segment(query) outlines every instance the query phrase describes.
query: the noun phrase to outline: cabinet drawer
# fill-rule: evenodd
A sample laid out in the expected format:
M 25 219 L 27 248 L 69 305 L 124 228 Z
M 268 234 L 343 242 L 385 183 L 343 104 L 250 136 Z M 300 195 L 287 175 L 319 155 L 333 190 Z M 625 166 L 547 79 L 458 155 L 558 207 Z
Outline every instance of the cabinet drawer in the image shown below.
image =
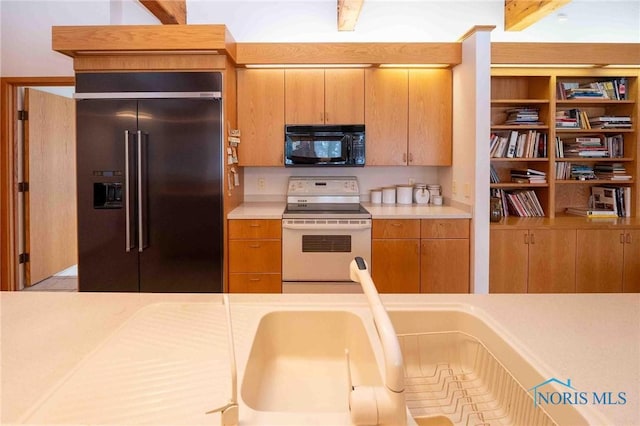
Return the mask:
M 420 238 L 420 219 L 377 219 L 372 221 L 372 238 L 377 239 L 392 239 L 415 238 Z
M 423 219 L 421 222 L 421 238 L 469 238 L 469 220 L 465 219 Z
M 281 220 L 275 219 L 235 219 L 233 220 L 229 220 L 229 239 L 257 239 L 261 238 L 270 239 L 281 239 Z
M 242 272 L 256 272 L 277 273 L 281 273 L 281 242 L 272 240 L 229 240 L 229 272 L 233 273 Z
M 277 273 L 270 273 L 266 274 L 262 273 L 231 273 L 229 276 L 229 293 L 282 293 L 282 285 L 281 274 Z

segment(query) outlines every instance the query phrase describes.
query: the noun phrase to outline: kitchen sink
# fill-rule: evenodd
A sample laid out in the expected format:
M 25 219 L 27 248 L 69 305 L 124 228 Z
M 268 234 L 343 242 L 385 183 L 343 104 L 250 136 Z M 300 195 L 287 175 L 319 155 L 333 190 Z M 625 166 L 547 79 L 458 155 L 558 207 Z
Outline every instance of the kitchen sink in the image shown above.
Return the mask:
M 591 423 L 573 405 L 535 405 L 529 389 L 550 379 L 539 373 L 529 360 L 515 349 L 512 344 L 480 317 L 461 310 L 431 309 L 427 310 L 389 310 L 388 314 L 399 338 L 404 362 L 406 403 L 412 417 L 418 425 L 447 424 L 514 424 L 551 425 L 558 424 L 585 425 Z
M 248 359 L 241 389 L 242 400 L 253 410 L 275 412 L 348 412 L 350 374 L 354 384 L 363 385 L 378 384 L 382 381 L 367 332 L 360 317 L 354 313 L 343 311 L 278 311 L 265 314 L 259 322 Z M 350 373 L 347 364 L 346 350 L 348 349 Z

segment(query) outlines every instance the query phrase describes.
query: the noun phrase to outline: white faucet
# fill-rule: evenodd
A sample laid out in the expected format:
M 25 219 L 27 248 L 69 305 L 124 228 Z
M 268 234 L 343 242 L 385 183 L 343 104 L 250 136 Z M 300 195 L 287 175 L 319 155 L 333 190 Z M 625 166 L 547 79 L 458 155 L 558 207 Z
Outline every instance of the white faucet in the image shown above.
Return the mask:
M 349 398 L 349 404 L 351 415 L 351 420 L 354 425 L 406 425 L 407 421 L 404 388 L 404 378 L 403 359 L 399 341 L 392 324 L 369 273 L 366 261 L 359 256 L 350 262 L 350 280 L 360 283 L 369 303 L 378 335 L 383 349 L 385 368 L 384 386 L 360 386 L 352 388 Z

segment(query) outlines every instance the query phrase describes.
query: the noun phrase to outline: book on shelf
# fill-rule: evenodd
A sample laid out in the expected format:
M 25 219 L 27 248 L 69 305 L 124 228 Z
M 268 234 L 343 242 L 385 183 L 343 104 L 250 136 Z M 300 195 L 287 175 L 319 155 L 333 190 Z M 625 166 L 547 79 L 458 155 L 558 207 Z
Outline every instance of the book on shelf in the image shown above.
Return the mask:
M 604 136 L 585 136 L 564 138 L 556 137 L 556 158 L 572 157 L 601 158 L 622 158 L 624 150 L 624 140 L 622 135 Z
M 631 187 L 597 186 L 591 187 L 591 194 L 590 207 L 597 209 L 610 210 L 614 211 L 618 217 L 630 217 L 631 209 Z
M 626 78 L 615 78 L 587 83 L 571 82 L 557 82 L 557 96 L 559 100 L 597 99 L 626 100 Z
M 623 163 L 613 163 L 609 164 L 601 163 L 594 166 L 594 171 L 598 179 L 609 179 L 613 181 L 628 181 L 632 179 L 632 176 L 627 174 L 626 169 Z
M 504 124 L 509 125 L 542 125 L 543 123 L 539 121 L 539 108 L 527 107 L 517 107 L 506 110 L 505 113 L 508 115 Z
M 547 154 L 547 141 L 546 134 L 533 130 L 521 132 L 515 130 L 511 131 L 498 133 L 492 133 L 490 140 L 490 158 L 544 158 Z
M 564 210 L 567 214 L 587 217 L 594 218 L 617 218 L 618 216 L 616 212 L 609 210 L 594 209 L 587 207 L 569 207 Z
M 564 110 L 556 110 L 555 123 L 557 129 L 591 129 L 591 122 L 586 112 L 575 108 Z
M 544 216 L 544 212 L 535 192 L 532 190 L 517 190 L 513 191 L 503 191 L 504 198 L 508 207 L 508 215 L 512 215 L 526 217 L 535 217 Z
M 493 164 L 491 164 L 490 167 L 490 183 L 500 183 L 500 179 L 498 174 Z

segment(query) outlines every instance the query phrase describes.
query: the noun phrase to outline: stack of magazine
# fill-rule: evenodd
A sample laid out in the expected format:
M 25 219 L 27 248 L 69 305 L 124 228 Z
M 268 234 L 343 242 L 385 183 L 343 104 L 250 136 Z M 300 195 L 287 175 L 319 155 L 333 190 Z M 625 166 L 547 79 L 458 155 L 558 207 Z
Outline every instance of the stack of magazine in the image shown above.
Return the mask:
M 565 210 L 567 214 L 583 216 L 594 218 L 607 218 L 630 217 L 631 187 L 617 187 L 595 186 L 591 188 L 591 195 L 588 207 L 569 207 Z

